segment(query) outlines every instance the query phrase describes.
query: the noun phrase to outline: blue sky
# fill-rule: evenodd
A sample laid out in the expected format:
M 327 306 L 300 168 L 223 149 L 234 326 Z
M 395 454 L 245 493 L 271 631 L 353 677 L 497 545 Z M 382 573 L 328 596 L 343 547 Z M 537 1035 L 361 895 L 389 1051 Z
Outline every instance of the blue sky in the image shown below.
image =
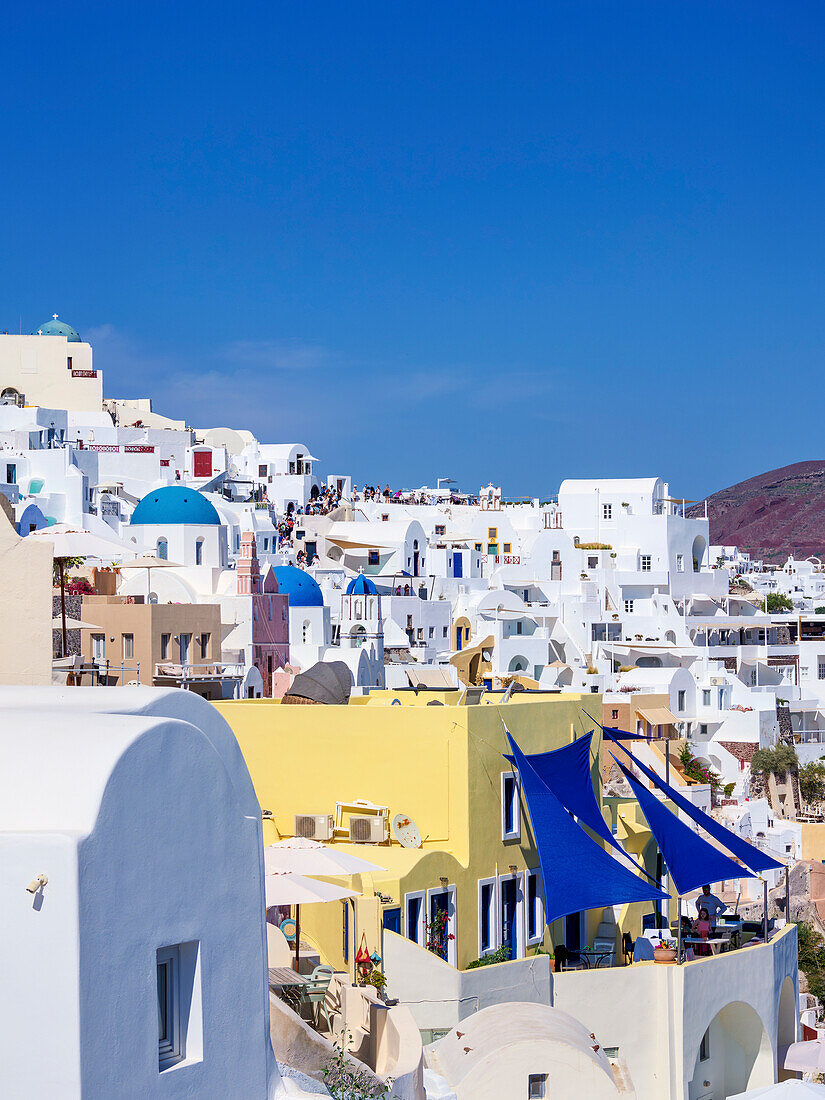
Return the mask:
M 697 496 L 783 463 L 821 456 L 814 428 L 824 396 L 825 68 L 820 60 L 825 17 L 821 3 L 599 1 L 559 3 L 344 3 L 84 2 L 9 6 L 0 38 L 4 153 L 0 184 L 0 329 L 31 331 L 55 311 L 93 341 L 109 396 L 154 396 L 156 409 L 200 425 L 248 426 L 264 440 L 306 442 L 328 472 L 352 471 L 356 481 L 410 486 L 451 475 L 468 489 L 493 479 L 508 494 L 550 494 L 564 477 L 662 475 L 678 495 Z

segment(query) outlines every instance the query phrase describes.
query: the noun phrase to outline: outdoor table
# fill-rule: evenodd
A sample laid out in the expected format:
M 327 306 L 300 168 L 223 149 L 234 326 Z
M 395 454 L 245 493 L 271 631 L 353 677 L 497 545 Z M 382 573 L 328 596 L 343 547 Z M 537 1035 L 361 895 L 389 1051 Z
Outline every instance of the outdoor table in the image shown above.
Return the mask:
M 306 976 L 298 973 L 289 967 L 276 967 L 268 969 L 270 989 L 276 991 L 281 998 L 293 1008 L 300 999 L 300 988 L 308 983 L 310 979 Z
M 681 943 L 692 946 L 705 944 L 709 946 L 713 955 L 717 954 L 726 947 L 730 945 L 730 936 L 712 936 L 706 939 L 696 936 L 684 936 Z
M 615 948 L 606 949 L 589 947 L 579 949 L 578 953 L 585 961 L 587 968 L 591 968 L 591 959 L 592 961 L 593 968 L 597 968 L 602 964 L 604 960 L 612 958 L 615 952 Z

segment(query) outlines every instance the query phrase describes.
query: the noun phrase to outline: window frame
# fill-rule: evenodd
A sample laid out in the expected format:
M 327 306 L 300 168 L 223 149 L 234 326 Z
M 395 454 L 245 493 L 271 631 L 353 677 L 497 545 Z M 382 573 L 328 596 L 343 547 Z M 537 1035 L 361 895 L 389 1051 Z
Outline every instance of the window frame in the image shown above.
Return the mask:
M 602 503 L 602 521 L 611 521 L 613 517 L 613 507 L 612 503 Z
M 91 649 L 93 661 L 102 661 L 106 659 L 106 643 L 105 632 L 101 633 L 91 633 Z
M 480 958 L 495 951 L 498 947 L 497 900 L 497 881 L 494 875 L 493 877 L 479 879 L 477 892 L 478 908 L 478 957 Z M 483 932 L 484 892 L 489 889 L 489 894 L 487 905 L 488 942 L 485 946 L 483 938 Z
M 642 554 L 640 557 L 640 572 L 652 572 L 652 555 L 648 554 Z
M 503 841 L 521 840 L 521 812 L 519 787 L 515 771 L 506 771 L 501 773 L 501 786 L 500 790 L 501 806 L 501 835 Z M 508 802 L 512 826 L 511 830 L 507 830 Z M 508 787 L 511 783 L 510 794 L 508 799 Z
M 624 614 L 634 614 L 635 598 L 624 598 Z
M 171 632 L 162 632 L 160 636 L 160 659 L 165 662 L 169 657 L 169 650 L 172 638 Z
M 527 1096 L 528 1100 L 544 1100 L 547 1095 L 546 1089 L 548 1077 L 546 1073 L 528 1074 L 528 1091 Z M 541 1091 L 534 1091 L 538 1087 Z
M 184 1060 L 186 1056 L 185 1037 L 181 1029 L 180 994 L 181 973 L 179 944 L 164 948 L 159 948 L 156 953 L 158 1010 L 158 1051 L 159 1073 Z M 166 972 L 165 987 L 165 1010 L 167 1023 L 166 1038 L 160 1034 L 160 979 L 161 967 Z
M 122 656 L 124 661 L 134 659 L 134 633 L 122 633 Z
M 544 910 L 540 871 L 536 869 L 527 869 L 525 876 L 524 894 L 525 898 L 525 941 L 527 946 L 533 946 L 542 942 L 544 935 Z M 531 903 L 531 883 L 535 883 L 535 893 Z M 531 935 L 531 925 L 533 925 L 533 931 Z
M 427 906 L 426 892 L 422 890 L 405 893 L 404 898 L 404 936 L 421 947 L 425 946 L 426 935 L 425 930 L 425 922 Z M 409 924 L 410 908 L 410 902 L 415 900 L 419 902 L 416 924 L 415 935 L 411 937 Z

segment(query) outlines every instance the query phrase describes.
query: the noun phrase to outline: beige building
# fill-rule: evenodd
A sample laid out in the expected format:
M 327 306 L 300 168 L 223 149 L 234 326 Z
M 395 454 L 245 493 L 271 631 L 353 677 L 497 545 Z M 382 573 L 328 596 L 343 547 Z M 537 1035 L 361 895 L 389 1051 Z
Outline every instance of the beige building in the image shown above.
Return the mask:
M 17 404 L 75 411 L 101 411 L 103 407 L 103 388 L 102 373 L 94 368 L 90 343 L 83 342 L 75 329 L 55 317 L 31 335 L 0 334 L 0 399 Z
M 164 604 L 146 603 L 142 596 L 83 596 L 81 620 L 94 626 L 81 630 L 81 651 L 85 665 L 97 665 L 103 682 L 110 684 L 138 683 L 151 686 L 184 686 L 208 699 L 221 697 L 227 669 L 222 662 L 220 609 L 217 604 Z
M 9 518 L 7 508 L 0 508 L 0 554 L 3 566 L 0 576 L 0 618 L 5 628 L 0 634 L 0 685 L 46 685 L 51 683 L 52 641 L 52 544 L 47 542 L 27 543 L 16 532 Z

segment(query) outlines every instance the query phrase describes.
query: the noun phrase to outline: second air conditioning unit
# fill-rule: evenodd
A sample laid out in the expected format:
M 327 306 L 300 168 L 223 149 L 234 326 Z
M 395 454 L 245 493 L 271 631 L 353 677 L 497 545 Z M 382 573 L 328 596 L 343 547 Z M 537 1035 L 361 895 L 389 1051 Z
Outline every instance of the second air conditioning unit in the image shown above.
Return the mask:
M 303 815 L 295 814 L 294 836 L 321 841 L 331 840 L 333 836 L 333 816 L 328 814 L 316 815 Z
M 725 686 L 726 682 L 725 677 L 710 677 L 710 683 L 712 687 L 718 687 Z
M 349 815 L 349 840 L 354 843 L 383 843 L 389 838 L 389 822 L 385 816 L 365 815 Z

